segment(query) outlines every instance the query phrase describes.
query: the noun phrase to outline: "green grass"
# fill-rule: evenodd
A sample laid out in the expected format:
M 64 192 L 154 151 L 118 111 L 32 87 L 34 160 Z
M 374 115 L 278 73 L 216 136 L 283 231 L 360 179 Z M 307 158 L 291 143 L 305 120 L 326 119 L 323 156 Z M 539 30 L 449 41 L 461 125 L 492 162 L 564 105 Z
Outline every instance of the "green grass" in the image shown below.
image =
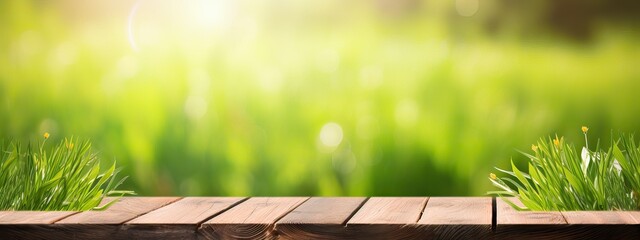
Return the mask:
M 491 173 L 488 179 L 501 190 L 488 192 L 502 197 L 507 196 L 517 197 L 526 206 L 522 209 L 506 199 L 503 199 L 515 208 L 522 210 L 640 210 L 640 200 L 638 194 L 640 190 L 640 149 L 635 143 L 633 135 L 623 134 L 613 137 L 608 148 L 604 148 L 598 143 L 593 150 L 589 149 L 587 134 L 588 128 L 582 127 L 585 138 L 585 145 L 580 152 L 576 149 L 575 145 L 566 143 L 563 138 L 551 137 L 540 139 L 537 144 L 532 145 L 533 154 L 521 153 L 529 159 L 528 174 L 517 168 L 512 160 L 511 171 L 495 168 L 510 176 L 498 178 L 495 174 Z
M 89 140 L 80 141 L 76 139 L 65 139 L 56 145 L 48 152 L 46 142 L 50 135 L 46 132 L 45 140 L 34 145 L 30 143 L 26 147 L 18 141 L 1 142 L 0 147 L 0 191 L 2 195 L 0 199 L 0 210 L 81 210 L 102 209 L 108 207 L 114 200 L 98 209 L 98 206 L 105 196 L 121 196 L 125 194 L 134 194 L 130 191 L 119 191 L 115 189 L 127 178 L 117 178 L 118 170 L 114 162 L 108 169 L 101 169 L 99 160 L 91 150 L 91 144 Z

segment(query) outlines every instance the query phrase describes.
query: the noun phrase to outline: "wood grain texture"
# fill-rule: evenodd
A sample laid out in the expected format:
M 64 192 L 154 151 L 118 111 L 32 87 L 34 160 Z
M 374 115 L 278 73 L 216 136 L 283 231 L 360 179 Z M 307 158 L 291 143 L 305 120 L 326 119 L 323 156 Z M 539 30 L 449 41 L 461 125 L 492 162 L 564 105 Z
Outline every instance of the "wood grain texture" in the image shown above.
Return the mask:
M 455 224 L 466 225 L 491 225 L 492 203 L 492 199 L 489 197 L 431 197 L 424 210 L 422 217 L 418 223 L 428 225 L 451 225 Z
M 308 197 L 254 197 L 203 223 L 199 230 L 202 235 L 209 239 L 272 239 L 276 237 L 273 230 L 275 222 L 308 199 Z
M 492 232 L 492 199 L 489 197 L 431 197 L 428 202 L 418 223 L 421 228 L 421 234 L 422 238 L 435 239 L 463 239 L 467 238 L 485 239 L 491 236 Z
M 53 222 L 76 213 L 72 211 L 0 211 L 0 239 L 51 239 L 51 233 L 56 231 L 46 227 L 51 226 Z
M 568 211 L 566 212 L 561 212 L 568 224 L 632 224 L 636 224 L 638 223 L 630 213 L 622 211 Z
M 126 236 L 135 239 L 156 239 L 160 238 L 183 239 L 197 239 L 199 224 L 212 217 L 228 209 L 247 198 L 242 197 L 186 197 L 177 201 L 165 206 L 152 211 L 127 222 L 123 225 L 121 233 L 126 233 Z
M 419 238 L 420 232 L 416 227 L 416 223 L 420 217 L 428 199 L 427 197 L 372 197 L 360 208 L 348 222 L 345 230 L 352 239 L 398 239 Z
M 41 225 L 25 225 L 17 226 L 14 230 L 16 238 L 25 239 L 130 239 L 127 235 L 128 231 L 121 231 L 122 223 L 132 219 L 138 216 L 178 200 L 178 197 L 125 197 L 120 199 L 104 211 L 86 211 L 75 214 L 57 221 L 53 224 Z
M 141 215 L 166 205 L 181 198 L 175 197 L 127 197 L 121 199 L 105 210 L 101 211 L 90 211 L 82 212 L 56 222 L 56 224 L 121 224 L 134 218 Z
M 372 197 L 367 201 L 349 221 L 347 225 L 360 224 L 415 224 L 420 217 L 424 208 L 428 198 L 424 197 Z
M 567 211 L 569 212 L 561 212 L 568 224 L 565 233 L 571 233 L 582 238 L 601 239 L 640 239 L 640 223 L 638 223 L 631 212 L 621 211 Z
M 344 227 L 347 221 L 366 200 L 364 197 L 313 197 L 308 200 L 299 206 L 276 223 L 275 229 L 280 238 L 287 239 L 353 239 L 353 235 Z
M 196 225 L 203 222 L 209 218 L 229 208 L 239 202 L 245 199 L 244 197 L 186 197 L 161 208 L 152 211 L 127 222 L 127 224 L 187 224 Z
M 500 199 L 496 199 L 497 211 L 497 227 L 516 224 L 519 225 L 559 225 L 566 224 L 565 220 L 561 213 L 557 211 L 550 211 L 546 212 L 538 211 L 518 211 L 510 206 L 506 203 Z M 509 198 L 509 200 L 515 203 L 520 206 L 523 206 L 521 202 L 516 198 Z
M 634 218 L 637 224 L 640 224 L 640 211 L 625 211 L 633 218 Z
M 501 239 L 540 239 L 544 238 L 563 239 L 640 239 L 640 225 L 629 225 L 636 220 L 629 214 L 609 211 L 595 212 L 564 212 L 566 213 L 554 212 L 518 211 L 513 209 L 501 200 L 497 200 L 497 223 L 495 237 Z M 617 222 L 617 224 L 603 224 L 608 221 Z
M 545 212 L 527 211 L 517 211 L 499 198 L 496 201 L 496 224 L 494 237 L 498 239 L 545 239 L 554 236 L 561 239 L 567 236 L 557 235 L 566 231 L 567 224 L 561 213 L 556 211 Z M 523 206 L 521 202 L 516 198 L 507 198 L 519 206 Z
M 67 212 L 0 211 L 0 239 L 157 239 L 161 238 L 180 239 L 358 239 L 640 239 L 640 211 L 610 211 L 546 212 L 516 211 L 498 198 L 496 204 L 496 214 L 492 215 L 490 198 L 428 197 L 378 197 L 368 198 L 276 197 L 239 198 L 229 197 L 189 197 L 182 199 L 175 197 L 125 197 L 105 211 Z M 495 231 L 491 232 L 491 220 L 494 216 L 496 221 Z M 510 199 L 521 205 L 517 200 Z
M 0 211 L 0 225 L 15 224 L 49 224 L 76 213 L 78 213 L 74 211 Z

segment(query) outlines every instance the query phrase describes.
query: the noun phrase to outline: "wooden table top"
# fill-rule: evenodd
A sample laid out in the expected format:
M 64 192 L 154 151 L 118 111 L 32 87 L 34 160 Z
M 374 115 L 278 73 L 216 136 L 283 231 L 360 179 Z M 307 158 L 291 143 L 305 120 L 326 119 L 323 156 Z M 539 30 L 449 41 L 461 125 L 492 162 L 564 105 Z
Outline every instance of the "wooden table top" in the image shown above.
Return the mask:
M 640 239 L 640 211 L 528 212 L 516 211 L 499 199 L 495 200 L 490 197 L 124 197 L 104 211 L 75 212 L 71 211 L 46 212 L 30 211 L 0 211 L 0 239 L 228 239 L 459 239 Z

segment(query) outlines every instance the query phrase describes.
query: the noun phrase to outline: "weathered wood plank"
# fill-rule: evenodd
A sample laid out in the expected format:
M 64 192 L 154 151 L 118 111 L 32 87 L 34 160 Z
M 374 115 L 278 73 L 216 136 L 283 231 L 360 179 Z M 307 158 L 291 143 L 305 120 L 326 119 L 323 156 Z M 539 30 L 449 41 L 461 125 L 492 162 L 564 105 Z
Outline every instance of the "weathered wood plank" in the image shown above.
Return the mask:
M 241 197 L 186 197 L 161 208 L 152 211 L 125 223 L 121 229 L 120 233 L 132 239 L 157 239 L 161 238 L 182 239 L 198 239 L 198 230 L 199 224 L 212 217 L 226 210 L 247 198 Z
M 567 225 L 565 220 L 561 213 L 557 211 L 542 212 L 538 211 L 517 211 L 502 200 L 499 197 L 496 201 L 496 216 L 495 237 L 499 239 L 543 239 L 551 237 L 561 237 L 557 234 L 565 230 Z M 522 207 L 524 205 L 516 198 L 508 198 L 509 200 Z
M 634 217 L 626 213 L 618 213 L 609 211 L 595 212 L 553 212 L 517 211 L 498 199 L 497 206 L 497 215 L 496 238 L 529 239 L 554 238 L 555 239 L 640 239 L 640 225 L 628 225 L 635 222 Z M 618 224 L 604 224 L 610 221 Z M 520 204 L 516 199 L 512 199 Z
M 496 215 L 492 214 L 491 198 L 434 197 L 394 197 L 354 198 L 260 197 L 247 199 L 239 197 L 189 197 L 181 199 L 177 197 L 146 198 L 142 197 L 125 197 L 105 211 L 67 212 L 0 211 L 0 239 L 154 239 L 161 238 L 184 239 L 272 239 L 276 238 L 293 239 L 510 239 L 640 239 L 640 211 L 606 211 L 546 212 L 516 211 L 498 198 L 496 205 Z M 491 232 L 492 217 L 495 217 L 495 232 Z M 516 198 L 510 199 L 520 205 Z
M 56 224 L 121 224 L 136 217 L 161 207 L 178 200 L 180 197 L 124 197 L 105 210 L 103 211 L 90 211 L 82 212 L 56 222 Z
M 82 239 L 125 239 L 117 235 L 122 223 L 140 215 L 172 202 L 178 199 L 177 197 L 124 197 L 104 211 L 87 211 L 74 214 L 70 214 L 63 218 L 59 218 L 52 222 L 27 224 L 21 224 L 6 226 L 11 229 L 1 229 L 0 236 L 1 239 L 67 239 L 71 238 Z M 113 198 L 107 198 L 103 200 L 102 204 L 108 202 Z
M 348 225 L 361 224 L 414 224 L 418 221 L 427 202 L 428 198 L 424 197 L 372 197 L 367 201 L 353 217 L 349 220 Z
M 347 231 L 345 225 L 349 219 L 362 204 L 366 201 L 366 197 L 313 197 L 308 200 L 299 206 L 276 223 L 275 229 L 281 238 L 286 239 L 352 239 L 354 236 Z
M 51 239 L 51 234 L 54 230 L 46 228 L 46 226 L 50 226 L 50 224 L 63 218 L 78 213 L 73 211 L 0 211 L 0 239 Z
M 481 226 L 491 225 L 492 205 L 492 199 L 489 197 L 431 197 L 425 208 L 424 212 L 418 223 L 428 225 L 450 225 L 454 224 L 467 225 L 483 225 Z
M 632 215 L 627 212 L 619 211 L 568 211 L 566 212 L 561 212 L 568 224 L 603 224 L 607 225 L 614 224 L 636 224 L 637 222 Z
M 104 211 L 87 211 L 74 214 L 55 222 L 54 224 L 36 224 L 14 225 L 15 228 L 11 235 L 8 239 L 127 239 L 127 237 L 120 232 L 121 224 L 140 215 L 163 206 L 179 199 L 178 197 L 124 197 Z
M 557 211 L 518 211 L 510 206 L 505 202 L 498 198 L 496 201 L 497 213 L 497 228 L 504 226 L 517 224 L 520 225 L 559 225 L 566 224 L 565 220 L 561 213 Z M 521 207 L 525 206 L 516 198 L 507 198 L 511 201 Z
M 396 239 L 419 238 L 420 232 L 416 227 L 416 223 L 420 217 L 427 202 L 428 198 L 424 197 L 372 197 L 361 207 L 347 223 L 346 230 L 353 239 Z
M 603 239 L 640 239 L 640 223 L 638 223 L 631 212 L 617 211 L 568 211 L 562 213 L 568 224 L 566 231 L 562 232 L 565 234 L 571 234 L 574 236 L 582 238 Z
M 254 197 L 232 208 L 202 224 L 199 230 L 202 235 L 209 239 L 270 239 L 277 238 L 273 230 L 275 222 L 296 207 L 308 199 L 308 197 Z
M 633 218 L 634 218 L 637 224 L 640 224 L 640 211 L 627 211 L 628 214 Z
M 49 224 L 76 213 L 78 213 L 74 211 L 0 211 L 0 225 L 19 224 Z
M 186 197 L 173 203 L 145 214 L 130 221 L 126 224 L 197 224 L 203 222 L 207 219 L 227 209 L 246 198 L 242 197 Z
M 489 197 L 431 197 L 426 206 L 423 214 L 418 223 L 421 233 L 420 238 L 427 239 L 485 239 L 490 237 L 492 233 L 492 199 Z

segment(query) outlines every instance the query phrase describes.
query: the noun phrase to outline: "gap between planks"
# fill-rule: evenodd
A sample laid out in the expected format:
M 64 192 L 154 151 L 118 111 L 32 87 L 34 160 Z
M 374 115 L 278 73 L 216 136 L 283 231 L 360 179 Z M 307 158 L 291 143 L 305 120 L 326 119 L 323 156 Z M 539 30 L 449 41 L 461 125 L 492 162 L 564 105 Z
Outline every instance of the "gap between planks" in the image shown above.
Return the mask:
M 353 212 L 346 218 L 342 225 L 344 226 L 348 225 L 347 224 L 353 217 L 371 198 L 372 197 L 366 197 L 359 206 L 355 208 Z
M 216 217 L 225 212 L 226 212 L 232 208 L 233 208 L 244 202 L 245 202 L 251 198 L 252 197 L 245 197 L 245 198 L 233 204 L 227 208 L 209 217 L 202 221 L 197 224 L 197 228 L 200 228 L 202 224 Z
M 307 197 L 304 201 L 301 202 L 291 209 L 284 214 L 283 214 L 277 218 L 275 220 L 273 224 L 275 228 L 275 224 L 278 222 L 288 214 L 292 211 L 296 209 L 298 207 L 306 202 L 310 199 L 311 199 L 311 197 Z
M 276 222 L 301 204 L 308 200 L 310 197 L 253 197 L 238 205 L 201 224 L 198 228 L 199 233 L 206 238 L 213 239 L 224 239 L 228 238 L 237 239 L 255 239 L 253 238 L 266 239 L 274 238 L 278 235 L 274 228 Z

